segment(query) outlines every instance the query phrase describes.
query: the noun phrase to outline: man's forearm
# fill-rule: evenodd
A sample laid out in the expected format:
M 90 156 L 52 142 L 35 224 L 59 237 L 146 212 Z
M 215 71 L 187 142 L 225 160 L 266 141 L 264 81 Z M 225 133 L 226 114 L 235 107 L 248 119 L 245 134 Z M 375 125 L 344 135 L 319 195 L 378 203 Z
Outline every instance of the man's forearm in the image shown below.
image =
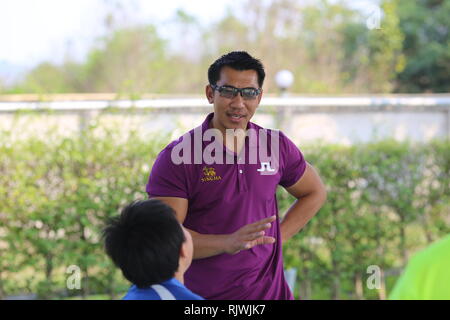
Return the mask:
M 281 230 L 281 234 L 283 243 L 288 240 L 300 231 L 311 219 L 317 213 L 324 203 L 326 199 L 326 195 L 319 192 L 315 192 L 317 193 L 312 193 L 297 200 L 294 203 L 289 209 L 286 214 L 280 226 Z
M 192 230 L 187 229 L 191 234 L 193 239 L 194 249 L 193 259 L 200 259 L 209 257 L 225 253 L 225 245 L 224 245 L 226 241 L 227 235 L 219 235 L 201 234 Z
M 265 236 L 265 230 L 271 227 L 273 222 L 276 220 L 276 216 L 271 216 L 249 224 L 245 225 L 236 231 L 230 234 L 217 235 L 207 234 L 201 234 L 192 230 L 187 229 L 193 237 L 194 249 L 193 259 L 199 259 L 206 258 L 224 253 L 233 254 L 237 253 L 242 250 L 248 250 L 255 246 L 260 245 L 272 244 L 277 240 L 270 236 Z

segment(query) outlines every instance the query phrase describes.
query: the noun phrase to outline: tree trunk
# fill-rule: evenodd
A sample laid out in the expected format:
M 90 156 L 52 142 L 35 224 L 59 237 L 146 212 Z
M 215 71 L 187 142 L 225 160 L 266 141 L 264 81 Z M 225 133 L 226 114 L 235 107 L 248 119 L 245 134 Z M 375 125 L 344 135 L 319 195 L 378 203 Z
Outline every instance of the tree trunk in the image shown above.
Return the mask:
M 300 287 L 300 299 L 303 300 L 311 300 L 312 292 L 311 286 L 311 282 L 309 279 L 305 279 L 305 280 L 301 282 Z
M 53 269 L 53 257 L 51 253 L 47 253 L 45 256 L 46 266 L 45 273 L 46 279 L 49 283 L 51 281 L 51 277 Z
M 332 252 L 331 259 L 333 270 L 333 276 L 332 295 L 332 299 L 335 300 L 340 300 L 340 291 L 341 287 L 340 278 L 340 272 L 338 263 L 335 258 L 333 253 L 335 249 L 336 248 L 332 248 Z
M 304 281 L 300 282 L 299 289 L 299 299 L 302 300 L 311 300 L 311 282 L 309 278 L 309 275 L 310 271 L 308 267 L 303 267 L 300 272 L 304 277 Z M 311 259 L 311 256 L 307 250 L 300 250 L 300 257 L 303 262 L 307 261 Z
M 86 299 L 89 294 L 89 280 L 88 265 L 84 263 L 83 263 L 81 267 L 83 275 L 84 273 L 82 284 L 82 292 L 81 290 L 82 295 L 82 299 Z M 81 239 L 85 242 L 87 240 L 85 236 L 85 229 L 83 225 L 80 220 Z M 86 256 L 89 254 L 89 250 L 83 250 L 83 255 Z
M 4 299 L 6 295 L 3 288 L 3 283 L 2 274 L 0 271 L 0 300 L 3 300 Z
M 362 277 L 361 272 L 356 272 L 354 275 L 355 294 L 355 298 L 358 300 L 363 300 L 364 298 L 363 285 L 362 281 Z
M 406 240 L 405 227 L 403 221 L 401 222 L 400 233 L 400 246 L 402 261 L 403 266 L 407 266 L 406 265 L 408 261 L 408 257 L 406 247 Z
M 429 221 L 429 215 L 426 211 L 428 210 L 425 210 L 425 211 L 423 214 L 421 219 L 422 221 L 423 230 L 426 238 L 427 244 L 430 244 L 435 241 L 432 235 L 432 232 L 430 232 Z
M 334 276 L 333 283 L 332 299 L 335 300 L 340 300 L 340 281 L 339 274 L 335 274 Z
M 85 299 L 88 297 L 90 293 L 89 288 L 89 277 L 88 270 L 87 266 L 83 268 L 83 272 L 84 276 L 83 279 L 82 294 L 82 298 Z
M 378 295 L 380 300 L 386 300 L 386 290 L 385 279 L 384 272 L 383 268 L 380 268 L 381 273 L 380 276 L 381 276 L 380 283 L 380 289 L 378 291 Z
M 114 278 L 114 271 L 111 271 L 109 279 L 108 290 L 108 294 L 111 300 L 113 300 L 115 298 L 114 285 L 115 285 Z

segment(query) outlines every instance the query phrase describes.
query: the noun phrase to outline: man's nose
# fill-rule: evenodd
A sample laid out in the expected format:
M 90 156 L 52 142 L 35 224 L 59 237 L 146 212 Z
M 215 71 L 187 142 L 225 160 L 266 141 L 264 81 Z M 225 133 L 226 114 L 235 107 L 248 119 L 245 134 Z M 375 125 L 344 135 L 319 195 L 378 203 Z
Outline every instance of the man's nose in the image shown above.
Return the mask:
M 240 92 L 234 97 L 233 98 L 231 102 L 231 107 L 239 108 L 243 108 L 245 107 L 244 98 L 243 100 L 242 96 Z

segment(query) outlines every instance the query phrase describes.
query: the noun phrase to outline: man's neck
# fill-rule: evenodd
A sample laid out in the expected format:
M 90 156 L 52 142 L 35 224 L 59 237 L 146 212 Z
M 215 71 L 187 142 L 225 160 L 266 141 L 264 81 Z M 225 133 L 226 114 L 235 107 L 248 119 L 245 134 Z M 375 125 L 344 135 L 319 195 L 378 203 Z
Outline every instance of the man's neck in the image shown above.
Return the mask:
M 227 133 L 227 129 L 221 126 L 217 123 L 215 123 L 214 117 L 209 123 L 208 128 L 213 128 L 217 129 L 221 132 L 223 139 L 222 143 L 230 150 L 236 153 L 240 153 L 244 144 L 245 140 L 246 133 L 247 129 L 230 129 Z

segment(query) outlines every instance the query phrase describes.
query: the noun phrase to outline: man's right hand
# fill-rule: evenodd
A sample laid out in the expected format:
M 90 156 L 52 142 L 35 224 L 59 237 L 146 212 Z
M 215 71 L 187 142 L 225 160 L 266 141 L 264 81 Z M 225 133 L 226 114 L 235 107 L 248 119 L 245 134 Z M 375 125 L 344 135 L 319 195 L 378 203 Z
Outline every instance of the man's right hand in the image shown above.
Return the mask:
M 269 236 L 265 236 L 265 230 L 270 228 L 272 224 L 270 224 L 276 220 L 276 216 L 271 216 L 271 217 L 263 219 L 251 224 L 246 225 L 235 232 L 227 236 L 226 247 L 225 252 L 229 254 L 235 254 L 243 250 L 246 250 L 252 248 L 257 245 L 271 244 L 275 243 L 275 238 Z
M 273 244 L 276 240 L 272 237 L 265 236 L 264 231 L 271 227 L 271 223 L 276 220 L 276 215 L 244 226 L 232 234 L 201 234 L 188 228 L 187 229 L 192 235 L 194 246 L 194 259 L 200 259 L 210 257 L 224 253 L 235 254 L 243 250 L 249 249 L 257 245 L 269 244 Z M 188 200 L 183 198 L 171 197 L 155 197 L 164 202 L 173 208 L 180 223 L 183 224 L 186 217 L 188 206 Z

